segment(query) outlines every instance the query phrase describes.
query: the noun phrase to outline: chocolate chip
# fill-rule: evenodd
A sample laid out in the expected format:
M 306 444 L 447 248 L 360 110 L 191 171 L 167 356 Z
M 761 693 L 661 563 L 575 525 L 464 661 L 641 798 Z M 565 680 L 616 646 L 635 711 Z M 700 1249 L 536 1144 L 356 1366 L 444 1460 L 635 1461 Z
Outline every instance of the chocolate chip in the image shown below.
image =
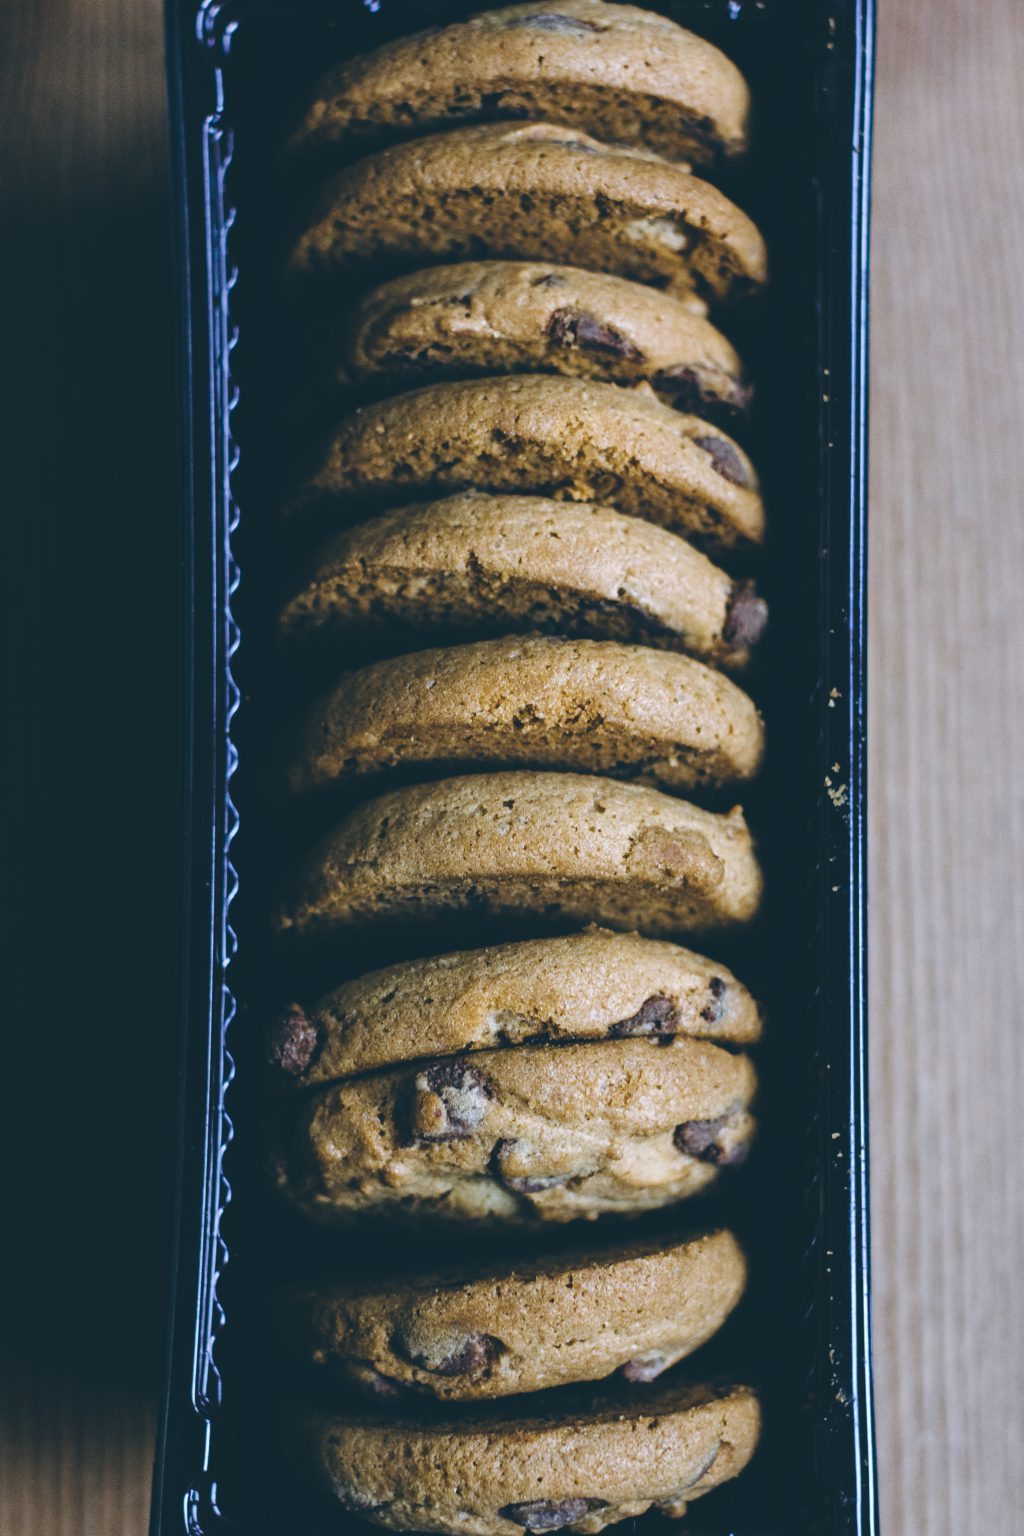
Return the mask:
M 463 1060 L 454 1059 L 437 1062 L 418 1073 L 414 1080 L 410 1120 L 413 1139 L 428 1142 L 445 1142 L 467 1138 L 481 1125 L 492 1095 L 489 1083 L 483 1073 Z
M 506 1347 L 502 1340 L 493 1335 L 470 1332 L 459 1346 L 440 1359 L 410 1352 L 409 1357 L 412 1363 L 435 1374 L 446 1377 L 463 1376 L 482 1371 L 503 1353 Z
M 654 387 L 662 393 L 671 394 L 682 404 L 696 404 L 705 400 L 707 394 L 699 372 L 691 366 L 678 365 L 659 371 L 654 380 Z
M 720 1020 L 724 1011 L 724 1005 L 723 1000 L 728 990 L 727 984 L 722 977 L 715 976 L 710 979 L 709 985 L 710 1001 L 701 1011 L 700 1018 L 709 1023 L 714 1023 Z
M 584 349 L 608 351 L 618 356 L 632 361 L 644 362 L 644 354 L 633 342 L 616 330 L 585 313 L 580 313 L 576 330 L 576 344 Z
M 607 1507 L 607 1502 L 599 1499 L 577 1497 L 553 1501 L 541 1500 L 504 1506 L 498 1513 L 529 1531 L 546 1531 L 562 1529 L 575 1523 L 591 1512 Z
M 506 29 L 519 28 L 537 29 L 545 31 L 585 33 L 604 30 L 599 24 L 578 18 L 556 13 L 540 13 L 515 19 L 505 23 Z
M 717 1145 L 717 1138 L 729 1122 L 727 1116 L 713 1120 L 685 1122 L 676 1127 L 673 1137 L 675 1146 L 690 1157 L 719 1166 L 731 1165 L 735 1160 L 735 1153 L 727 1153 Z
M 618 331 L 591 315 L 566 308 L 554 311 L 550 317 L 546 327 L 547 336 L 556 344 L 575 345 L 585 350 L 608 352 L 631 361 L 641 362 L 645 359 L 642 351 Z
M 745 649 L 753 647 L 760 641 L 768 622 L 768 609 L 765 600 L 758 594 L 752 580 L 733 582 L 728 601 L 726 619 L 723 628 L 723 638 L 733 649 Z
M 678 365 L 659 371 L 653 379 L 654 388 L 661 393 L 671 395 L 677 406 L 713 406 L 736 415 L 744 414 L 749 408 L 753 395 L 752 388 L 741 382 L 731 382 L 723 400 L 715 385 L 720 376 L 705 376 L 699 369 L 689 365 Z
M 323 1044 L 323 1034 L 319 1026 L 310 1020 L 299 1004 L 291 1004 L 282 1016 L 273 1022 L 267 1033 L 267 1057 L 272 1067 L 293 1077 L 301 1076 L 311 1065 Z
M 557 309 L 551 314 L 545 328 L 548 338 L 559 345 L 570 345 L 574 342 L 576 320 L 573 311 L 569 309 Z
M 696 445 L 711 455 L 714 470 L 722 477 L 743 488 L 749 488 L 752 484 L 749 472 L 737 448 L 729 440 L 715 436 L 705 436 L 692 439 Z
M 678 1015 L 674 1004 L 665 996 L 652 996 L 646 1000 L 635 1014 L 612 1025 L 608 1034 L 614 1038 L 625 1038 L 639 1036 L 672 1037 L 678 1032 Z
M 621 1374 L 627 1381 L 635 1383 L 643 1383 L 653 1381 L 667 1368 L 670 1362 L 664 1355 L 650 1355 L 645 1357 L 640 1357 L 629 1361 L 622 1367 Z

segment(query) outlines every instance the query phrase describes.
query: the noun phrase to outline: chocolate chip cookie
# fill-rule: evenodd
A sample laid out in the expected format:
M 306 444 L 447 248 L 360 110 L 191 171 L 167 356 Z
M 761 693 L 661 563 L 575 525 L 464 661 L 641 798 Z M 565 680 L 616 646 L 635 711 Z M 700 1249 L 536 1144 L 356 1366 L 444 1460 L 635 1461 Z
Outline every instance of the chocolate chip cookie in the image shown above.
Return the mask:
M 695 1387 L 667 1382 L 650 1392 L 564 1401 L 546 1411 L 529 1398 L 518 1410 L 485 1410 L 429 1425 L 393 1415 L 289 1414 L 285 1432 L 293 1458 L 349 1511 L 391 1529 L 444 1533 L 448 1536 L 522 1536 L 523 1532 L 564 1530 L 589 1534 L 652 1508 L 678 1518 L 687 1504 L 740 1473 L 754 1452 L 761 1426 L 757 1397 L 746 1387 Z
M 291 152 L 322 158 L 353 145 L 397 139 L 481 119 L 541 119 L 585 129 L 622 144 L 643 144 L 670 158 L 704 163 L 745 149 L 749 91 L 739 70 L 713 45 L 653 11 L 595 0 L 568 0 L 552 9 L 543 2 L 499 8 L 449 26 L 416 33 L 336 66 L 316 82 L 290 143 Z
M 347 417 L 317 450 L 284 508 L 290 521 L 390 503 L 462 489 L 542 493 L 562 500 L 599 502 L 689 536 L 715 551 L 761 542 L 764 531 L 764 510 L 753 465 L 731 437 L 697 417 L 681 414 L 659 400 L 616 385 L 564 377 L 519 375 L 433 384 L 363 407 Z
M 744 1256 L 732 1233 L 721 1230 L 678 1241 L 661 1241 L 571 1252 L 533 1262 L 362 1286 L 294 1288 L 275 1297 L 274 1318 L 282 1354 L 290 1360 L 326 1369 L 382 1397 L 400 1398 L 407 1391 L 447 1400 L 493 1398 L 604 1378 L 617 1371 L 628 1381 L 650 1382 L 716 1333 L 741 1297 L 747 1276 Z
M 381 661 L 350 674 L 290 728 L 288 784 L 292 792 L 321 788 L 345 778 L 422 765 L 440 766 L 452 771 L 476 766 L 562 768 L 653 780 L 675 790 L 719 785 L 750 779 L 759 768 L 763 747 L 762 721 L 752 700 L 720 673 L 684 656 L 649 648 L 588 640 L 528 636 L 425 651 Z
M 517 126 L 498 124 L 439 133 L 372 154 L 332 176 L 320 189 L 288 258 L 289 277 L 299 284 L 377 275 L 383 266 L 394 271 L 446 261 L 495 257 L 562 262 L 649 282 L 689 299 L 700 313 L 707 303 L 736 299 L 762 286 L 767 276 L 764 241 L 754 223 L 718 189 L 650 151 L 607 144 L 560 124 L 534 123 Z
M 748 1109 L 757 1081 L 749 1059 L 709 1042 L 680 1036 L 666 1042 L 632 1037 L 559 1046 L 525 1045 L 413 1063 L 333 1084 L 300 1100 L 275 1166 L 278 1187 L 291 1204 L 315 1221 L 328 1224 L 370 1212 L 444 1222 L 556 1223 L 659 1209 L 705 1189 L 719 1170 L 744 1161 L 754 1127 Z
M 739 413 L 751 399 L 735 349 L 716 328 L 671 296 L 622 278 L 554 264 L 494 261 L 431 268 L 388 282 L 368 293 L 344 322 L 339 380 L 383 384 L 396 389 L 418 381 L 517 373 L 556 373 L 627 385 L 644 384 L 676 408 Z
M 277 918 L 278 931 L 296 936 L 315 936 L 394 919 L 429 919 L 466 911 L 489 917 L 529 914 L 554 926 L 569 920 L 606 922 L 616 928 L 639 929 L 657 937 L 732 926 L 752 918 L 760 901 L 762 879 L 741 809 L 720 816 L 650 788 L 578 774 L 523 771 L 470 775 L 392 791 L 357 808 L 307 857 Z
M 632 641 L 683 652 L 731 669 L 742 668 L 764 632 L 768 609 L 750 581 L 736 582 L 686 541 L 643 520 L 588 503 L 556 502 L 550 498 L 466 493 L 382 515 L 336 535 L 315 559 L 304 582 L 279 615 L 283 641 L 323 647 L 354 636 L 394 647 L 396 639 L 455 638 L 462 632 L 558 631 L 569 635 Z
M 668 942 L 592 927 L 575 934 L 449 953 L 388 966 L 347 981 L 311 1006 L 292 1004 L 268 1027 L 268 1061 L 279 1083 L 302 1089 L 419 1058 L 530 1044 L 634 1038 L 664 1040 L 680 1035 L 743 1046 L 761 1038 L 761 1017 L 749 990 L 722 964 Z

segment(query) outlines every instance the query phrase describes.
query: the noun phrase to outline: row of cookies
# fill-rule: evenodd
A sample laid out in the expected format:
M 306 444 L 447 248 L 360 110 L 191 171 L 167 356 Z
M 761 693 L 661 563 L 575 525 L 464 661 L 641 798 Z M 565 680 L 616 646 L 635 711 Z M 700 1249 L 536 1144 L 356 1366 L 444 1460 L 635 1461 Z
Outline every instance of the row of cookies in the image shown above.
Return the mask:
M 750 994 L 728 969 L 673 943 L 589 926 L 583 932 L 456 952 L 386 967 L 344 983 L 311 1006 L 291 1005 L 273 1025 L 268 1048 L 279 1086 L 299 1093 L 278 1175 L 285 1194 L 311 1218 L 329 1223 L 367 1212 L 413 1213 L 417 1218 L 532 1225 L 661 1208 L 706 1188 L 720 1168 L 742 1163 L 752 1135 L 753 1066 L 740 1050 L 760 1037 L 760 1015 Z
M 340 328 L 322 326 L 334 384 L 367 400 L 327 434 L 290 487 L 284 511 L 291 538 L 323 538 L 279 623 L 296 666 L 330 665 L 342 645 L 370 655 L 310 708 L 290 738 L 285 781 L 300 796 L 396 773 L 416 779 L 355 806 L 302 860 L 275 918 L 292 945 L 411 923 L 448 935 L 459 915 L 576 931 L 401 963 L 348 981 L 314 1004 L 290 1007 L 270 1032 L 270 1057 L 289 1102 L 276 1176 L 291 1205 L 321 1225 L 375 1214 L 518 1230 L 662 1208 L 700 1190 L 747 1154 L 755 1074 L 742 1048 L 760 1033 L 758 1006 L 731 972 L 667 939 L 743 924 L 757 911 L 762 880 L 742 811 L 717 814 L 675 793 L 741 782 L 758 771 L 763 733 L 756 706 L 719 668 L 742 669 L 765 626 L 765 607 L 748 579 L 716 565 L 759 544 L 765 520 L 754 467 L 722 425 L 750 399 L 737 356 L 703 311 L 764 281 L 764 245 L 750 220 L 686 165 L 743 149 L 747 87 L 720 52 L 655 13 L 591 0 L 515 6 L 404 39 L 343 65 L 318 84 L 289 148 L 290 165 L 341 166 L 321 185 L 289 263 L 289 281 L 315 316 L 340 283 L 374 283 Z M 671 1515 L 742 1469 L 757 1442 L 758 1404 L 749 1389 L 649 1383 L 713 1334 L 741 1296 L 746 1263 L 732 1234 L 715 1228 L 690 1236 L 569 1246 L 422 1277 L 297 1286 L 278 1298 L 277 1331 L 285 1355 L 375 1393 L 378 1406 L 289 1416 L 292 1455 L 348 1509 L 389 1527 L 511 1536 L 522 1529 L 592 1531 L 653 1506 Z M 521 1403 L 439 1419 L 416 1404 L 520 1396 Z M 615 1374 L 624 1389 L 585 1389 Z
M 759 1038 L 761 1021 L 754 999 L 726 968 L 665 941 L 592 927 L 577 933 L 406 962 L 350 980 L 307 1009 L 292 1006 L 272 1030 L 269 1052 L 280 1081 L 298 1096 L 287 1143 L 273 1162 L 281 1192 L 306 1218 L 341 1228 L 344 1256 L 370 1214 L 405 1218 L 420 1262 L 368 1272 L 350 1260 L 275 1295 L 273 1329 L 282 1358 L 327 1384 L 317 1407 L 286 1410 L 284 1435 L 295 1465 L 349 1510 L 390 1528 L 501 1536 L 552 1529 L 594 1530 L 652 1507 L 674 1515 L 742 1470 L 757 1444 L 760 1408 L 750 1388 L 665 1373 L 712 1337 L 738 1303 L 746 1282 L 745 1256 L 731 1234 L 704 1221 L 696 1232 L 543 1244 L 459 1263 L 451 1234 L 464 1224 L 529 1228 L 656 1211 L 705 1190 L 744 1160 L 751 1138 L 755 1071 L 741 1048 Z M 424 1410 L 433 1402 L 458 1408 L 455 1418 Z

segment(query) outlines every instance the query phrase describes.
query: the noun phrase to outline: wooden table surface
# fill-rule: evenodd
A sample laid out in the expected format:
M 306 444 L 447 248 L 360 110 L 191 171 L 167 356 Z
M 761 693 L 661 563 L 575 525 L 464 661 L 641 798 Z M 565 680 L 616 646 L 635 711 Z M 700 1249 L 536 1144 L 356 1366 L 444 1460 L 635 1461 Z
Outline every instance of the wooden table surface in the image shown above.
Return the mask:
M 0 1301 L 0 1534 L 9 1536 L 136 1536 L 145 1529 L 161 1346 L 173 1105 L 178 722 L 174 708 L 179 632 L 174 515 L 173 324 L 159 0 L 5 0 L 0 102 L 6 435 L 0 462 L 4 515 L 4 856 L 11 912 L 4 926 L 6 995 Z M 1024 1162 L 1020 1124 L 1024 1090 L 1024 429 L 1024 14 L 1019 0 L 882 0 L 875 156 L 871 552 L 871 975 L 875 1349 L 883 1530 L 887 1536 L 1018 1536 L 1024 1525 Z

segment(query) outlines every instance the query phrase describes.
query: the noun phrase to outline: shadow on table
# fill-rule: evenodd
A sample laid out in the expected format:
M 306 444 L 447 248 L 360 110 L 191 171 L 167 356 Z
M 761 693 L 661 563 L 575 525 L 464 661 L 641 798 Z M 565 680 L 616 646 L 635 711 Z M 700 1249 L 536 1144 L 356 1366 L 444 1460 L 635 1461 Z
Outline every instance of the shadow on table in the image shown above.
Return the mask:
M 163 180 L 113 195 L 46 186 L 44 206 L 23 174 L 21 191 L 2 194 L 5 406 L 0 476 L 3 513 L 3 719 L 4 1055 L 0 1082 L 2 1131 L 0 1313 L 0 1401 L 6 1399 L 5 1455 L 40 1463 L 54 1443 L 102 1431 L 123 1438 L 149 1436 L 162 1363 L 175 1107 L 181 824 L 181 588 L 176 476 L 175 298 L 169 205 Z

